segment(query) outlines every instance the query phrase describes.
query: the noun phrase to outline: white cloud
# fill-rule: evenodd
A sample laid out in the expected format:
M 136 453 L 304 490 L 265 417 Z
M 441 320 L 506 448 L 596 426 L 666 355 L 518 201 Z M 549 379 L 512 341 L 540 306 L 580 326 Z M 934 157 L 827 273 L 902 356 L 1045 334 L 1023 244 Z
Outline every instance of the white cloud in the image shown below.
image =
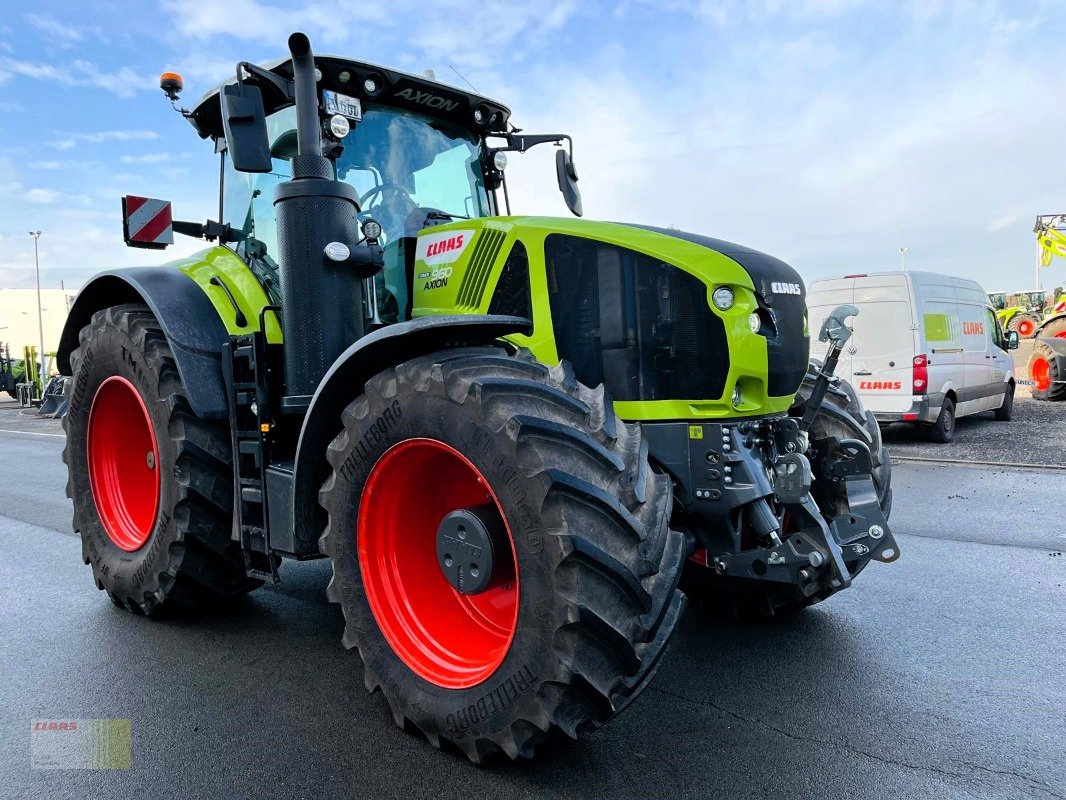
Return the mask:
M 79 29 L 61 22 L 52 17 L 33 13 L 25 14 L 26 21 L 32 26 L 48 36 L 53 40 L 68 46 L 84 40 L 84 33 Z
M 225 2 L 202 2 L 198 0 L 164 0 L 161 7 L 172 15 L 173 23 L 177 30 L 189 38 L 201 40 L 222 36 L 238 39 L 268 42 L 276 46 L 282 44 L 293 31 L 299 30 L 313 33 L 326 44 L 347 40 L 351 32 L 359 29 L 368 21 L 383 21 L 393 14 L 392 7 L 377 3 L 351 3 L 338 1 L 306 3 L 301 5 L 287 4 L 283 7 L 253 0 L 229 0 Z
M 95 63 L 81 59 L 75 60 L 65 65 L 58 65 L 13 59 L 5 56 L 0 58 L 0 84 L 8 82 L 16 76 L 69 86 L 99 88 L 124 98 L 132 97 L 139 91 L 154 87 L 153 80 L 137 73 L 128 67 L 124 67 L 112 72 L 103 71 Z
M 127 155 L 121 156 L 120 160 L 126 164 L 156 164 L 169 161 L 171 158 L 170 152 L 160 152 L 141 155 Z
M 34 188 L 26 192 L 25 196 L 28 201 L 35 204 L 48 205 L 55 204 L 63 196 L 58 190 Z
M 67 134 L 61 139 L 53 143 L 54 147 L 61 150 L 70 150 L 79 143 L 97 143 L 115 141 L 123 141 L 121 142 L 156 140 L 160 138 L 156 131 L 142 129 L 140 130 L 109 130 L 86 133 L 77 133 Z
M 50 160 L 48 161 L 40 161 L 28 162 L 26 166 L 32 169 L 51 170 L 59 170 L 62 166 L 62 162 L 54 160 Z

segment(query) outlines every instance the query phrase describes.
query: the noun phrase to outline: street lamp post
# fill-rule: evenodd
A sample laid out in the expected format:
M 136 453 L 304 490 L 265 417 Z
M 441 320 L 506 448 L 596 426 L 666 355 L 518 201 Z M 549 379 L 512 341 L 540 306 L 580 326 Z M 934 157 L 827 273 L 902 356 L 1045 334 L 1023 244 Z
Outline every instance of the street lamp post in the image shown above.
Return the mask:
M 43 328 L 43 313 L 41 293 L 38 241 L 42 232 L 39 230 L 28 232 L 34 239 L 35 262 L 36 276 L 36 287 L 38 308 L 40 359 L 40 389 L 42 398 L 45 381 L 45 354 Z
M 905 255 L 909 248 L 908 246 L 899 246 L 900 258 L 900 265 L 901 273 L 905 268 Z

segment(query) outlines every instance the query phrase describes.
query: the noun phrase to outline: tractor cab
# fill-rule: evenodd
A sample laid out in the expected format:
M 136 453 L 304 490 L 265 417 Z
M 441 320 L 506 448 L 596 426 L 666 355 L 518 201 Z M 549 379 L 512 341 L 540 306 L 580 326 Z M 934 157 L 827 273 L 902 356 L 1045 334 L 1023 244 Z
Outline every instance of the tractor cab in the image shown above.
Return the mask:
M 366 288 L 376 301 L 376 319 L 385 324 L 410 317 L 415 239 L 423 229 L 451 221 L 509 214 L 504 174 L 507 151 L 524 151 L 538 143 L 571 141 L 567 135 L 519 136 L 509 125 L 510 110 L 497 102 L 432 80 L 341 57 L 315 57 L 322 112 L 322 153 L 332 161 L 335 178 L 356 189 L 361 226 L 372 220 L 379 225 L 383 266 L 381 278 Z M 298 119 L 292 83 L 292 60 L 286 58 L 261 67 L 241 63 L 239 80 L 225 82 L 204 96 L 187 117 L 202 137 L 213 139 L 223 158 L 222 219 L 229 223 L 228 237 L 234 249 L 270 284 L 277 271 L 278 240 L 274 201 L 275 187 L 292 179 L 292 160 L 299 155 Z M 227 135 L 228 100 L 235 90 L 247 92 L 250 79 L 261 99 L 266 132 L 231 124 Z M 572 209 L 580 215 L 580 202 L 570 151 L 561 151 L 559 183 Z M 265 149 L 270 156 L 252 171 L 231 154 L 234 149 Z

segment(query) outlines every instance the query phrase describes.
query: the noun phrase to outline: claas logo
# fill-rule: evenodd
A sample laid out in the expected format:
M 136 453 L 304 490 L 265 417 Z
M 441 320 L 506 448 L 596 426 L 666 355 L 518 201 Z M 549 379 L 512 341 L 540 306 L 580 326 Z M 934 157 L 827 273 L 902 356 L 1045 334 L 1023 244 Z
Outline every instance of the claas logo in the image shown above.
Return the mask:
M 985 331 L 984 324 L 983 322 L 963 322 L 962 327 L 963 335 L 984 335 Z
M 859 390 L 898 390 L 902 388 L 902 381 L 861 381 L 859 385 Z
M 459 234 L 449 238 L 434 242 L 428 246 L 426 256 L 427 258 L 463 248 L 464 238 L 464 234 Z

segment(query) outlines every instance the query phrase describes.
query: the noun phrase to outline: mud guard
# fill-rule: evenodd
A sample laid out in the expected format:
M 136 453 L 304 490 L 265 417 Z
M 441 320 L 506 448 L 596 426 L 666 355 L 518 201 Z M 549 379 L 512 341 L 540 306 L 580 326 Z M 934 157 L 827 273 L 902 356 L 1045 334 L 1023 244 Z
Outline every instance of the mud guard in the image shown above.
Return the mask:
M 413 358 L 440 350 L 489 345 L 508 334 L 531 334 L 533 324 L 526 318 L 495 315 L 462 315 L 420 318 L 380 328 L 352 345 L 336 360 L 319 385 L 310 402 L 300 434 L 293 469 L 291 509 L 297 549 L 312 548 L 317 552 L 317 542 L 325 524 L 324 513 L 318 503 L 319 490 L 330 472 L 325 456 L 329 444 L 341 429 L 341 411 L 361 393 L 367 380 L 383 370 Z
M 71 375 L 70 354 L 79 345 L 79 333 L 97 311 L 111 306 L 128 303 L 144 303 L 150 308 L 167 337 L 192 409 L 199 417 L 207 419 L 227 419 L 229 414 L 221 366 L 222 351 L 229 335 L 212 302 L 194 280 L 179 270 L 165 267 L 141 267 L 103 272 L 93 277 L 79 293 L 65 323 L 57 354 L 57 364 L 61 375 Z

